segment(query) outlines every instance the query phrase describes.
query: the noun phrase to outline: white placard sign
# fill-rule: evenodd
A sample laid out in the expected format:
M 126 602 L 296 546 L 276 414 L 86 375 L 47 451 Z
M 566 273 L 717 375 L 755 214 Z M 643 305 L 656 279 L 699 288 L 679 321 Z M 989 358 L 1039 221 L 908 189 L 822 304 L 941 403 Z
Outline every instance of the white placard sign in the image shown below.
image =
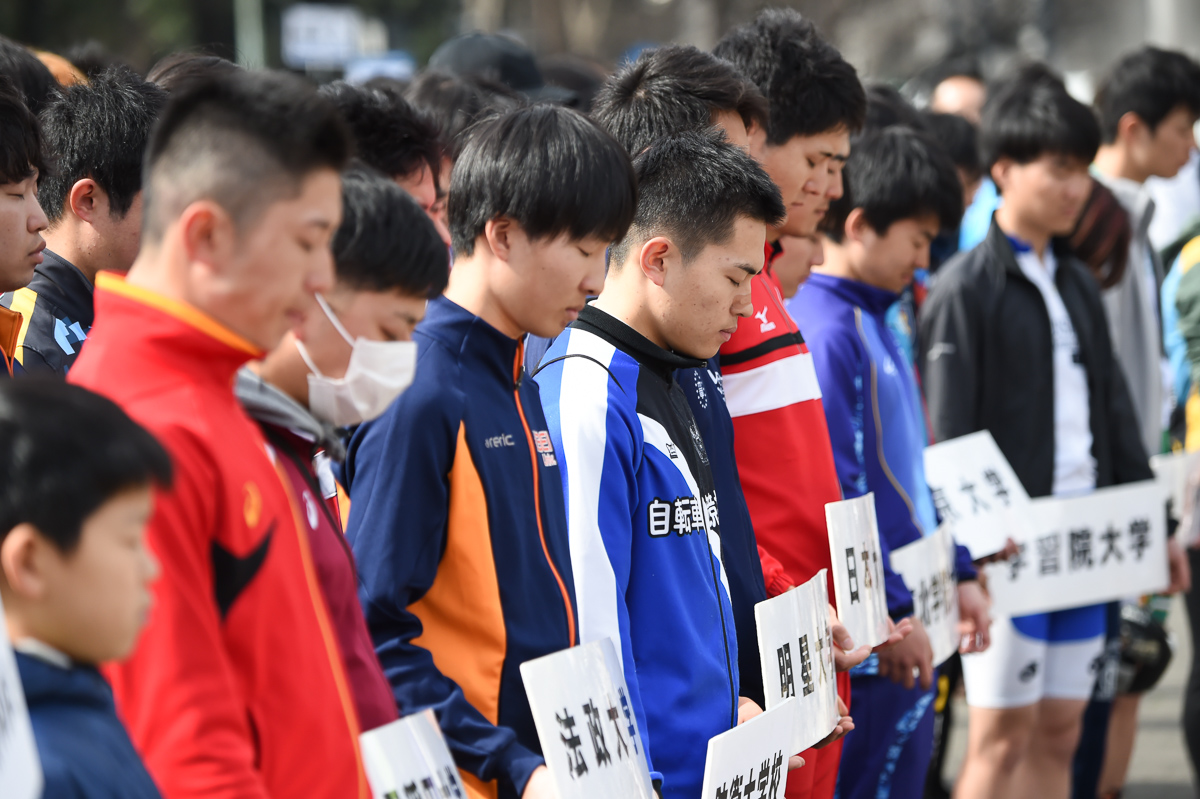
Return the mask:
M 36 799 L 42 795 L 43 775 L 14 654 L 6 634 L 0 634 L 0 797 L 7 799 Z M 0 619 L 4 618 L 3 607 L 0 603 Z
M 397 799 L 431 796 L 464 799 L 467 794 L 432 710 L 424 710 L 360 735 L 360 744 L 366 773 L 374 799 Z
M 941 521 L 954 527 L 955 535 L 976 560 L 1003 550 L 1009 537 L 1019 541 L 1022 532 L 1031 526 L 1030 498 L 988 430 L 931 445 L 924 452 L 926 478 Z
M 1078 498 L 1038 498 L 1031 503 L 1036 531 L 1026 539 L 1018 539 L 1019 553 L 1009 561 L 986 566 L 994 616 L 1014 616 L 1096 604 L 1166 589 L 1169 582 L 1163 488 L 1155 481 L 1146 481 L 1100 490 Z
M 942 524 L 934 534 L 890 552 L 890 563 L 893 570 L 900 574 L 913 596 L 915 614 L 921 621 L 929 637 L 933 652 L 933 664 L 938 667 L 958 650 L 960 638 L 958 630 L 959 616 L 955 570 L 956 545 L 948 525 Z
M 838 722 L 836 677 L 830 631 L 826 569 L 822 569 L 807 583 L 777 597 L 758 603 L 755 610 L 760 655 L 767 710 L 775 709 L 794 696 L 797 718 L 790 754 L 796 754 L 809 748 L 829 735 Z
M 882 559 L 873 492 L 860 497 L 826 504 L 826 513 L 838 614 L 856 645 L 878 646 L 888 639 L 889 629 Z
M 787 780 L 788 751 L 797 714 L 794 705 L 798 700 L 792 697 L 783 704 L 709 740 L 701 799 L 727 799 L 751 797 L 755 799 L 783 799 Z
M 1156 480 L 1163 489 L 1172 505 L 1171 512 L 1175 519 L 1181 519 L 1184 511 L 1186 488 L 1189 475 L 1195 470 L 1200 462 L 1200 452 L 1179 452 L 1175 453 L 1155 455 L 1150 458 L 1150 464 L 1156 476 Z
M 521 672 L 545 759 L 557 787 L 559 799 L 607 799 L 611 797 L 629 797 L 633 799 L 655 799 L 641 736 L 612 640 L 604 639 L 568 649 L 521 664 Z

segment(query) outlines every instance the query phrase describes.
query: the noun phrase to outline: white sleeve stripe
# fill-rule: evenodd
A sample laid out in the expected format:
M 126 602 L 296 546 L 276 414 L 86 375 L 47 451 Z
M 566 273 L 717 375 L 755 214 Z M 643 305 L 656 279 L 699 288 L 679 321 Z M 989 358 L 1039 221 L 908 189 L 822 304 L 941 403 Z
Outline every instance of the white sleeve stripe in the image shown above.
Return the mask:
M 559 409 L 563 457 L 570 466 L 567 470 L 567 498 L 569 542 L 579 624 L 579 641 L 585 643 L 611 637 L 616 644 L 617 658 L 623 662 L 616 579 L 600 530 L 600 493 L 606 446 L 609 372 L 594 361 L 567 356 L 563 361 L 560 384 Z M 615 348 L 593 335 L 572 330 L 566 355 L 586 354 L 607 367 L 611 362 Z
M 822 398 L 821 392 L 811 353 L 799 353 L 747 371 L 723 374 L 725 394 L 731 416 L 735 418 L 778 409 L 803 402 Z

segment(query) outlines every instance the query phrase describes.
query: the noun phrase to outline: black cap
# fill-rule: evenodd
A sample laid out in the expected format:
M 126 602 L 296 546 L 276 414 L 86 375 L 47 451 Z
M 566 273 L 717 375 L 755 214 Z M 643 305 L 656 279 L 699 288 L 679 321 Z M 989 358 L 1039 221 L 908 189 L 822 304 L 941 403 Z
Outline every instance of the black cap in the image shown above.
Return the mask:
M 576 93 L 568 89 L 546 84 L 532 52 L 521 43 L 507 36 L 477 32 L 462 35 L 444 42 L 431 56 L 428 67 L 440 68 L 459 75 L 473 75 L 501 83 L 535 102 L 546 102 L 573 107 L 579 102 Z

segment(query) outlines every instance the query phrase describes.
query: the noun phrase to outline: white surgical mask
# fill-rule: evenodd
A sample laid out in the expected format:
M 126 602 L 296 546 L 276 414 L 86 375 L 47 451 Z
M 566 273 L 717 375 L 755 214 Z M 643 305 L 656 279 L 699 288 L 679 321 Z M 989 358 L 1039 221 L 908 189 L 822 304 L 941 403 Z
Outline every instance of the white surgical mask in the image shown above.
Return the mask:
M 415 371 L 417 347 L 413 341 L 383 342 L 351 337 L 321 294 L 315 294 L 316 300 L 337 331 L 352 346 L 352 354 L 344 378 L 336 379 L 322 375 L 311 358 L 302 341 L 297 341 L 298 350 L 311 372 L 308 376 L 309 407 L 314 416 L 337 427 L 351 426 L 376 418 L 411 384 Z

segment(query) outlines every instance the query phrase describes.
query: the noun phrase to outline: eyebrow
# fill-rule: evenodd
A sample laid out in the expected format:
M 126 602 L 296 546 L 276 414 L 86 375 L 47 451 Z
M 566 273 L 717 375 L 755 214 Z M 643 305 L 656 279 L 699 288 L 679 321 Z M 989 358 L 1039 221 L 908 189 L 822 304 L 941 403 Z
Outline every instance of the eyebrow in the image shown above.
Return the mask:
M 736 264 L 735 267 L 745 272 L 752 277 L 756 276 L 762 271 L 762 267 L 755 268 L 751 265 L 744 263 Z
M 826 158 L 845 163 L 848 158 L 848 154 L 840 154 L 832 152 L 820 151 L 819 154 Z

